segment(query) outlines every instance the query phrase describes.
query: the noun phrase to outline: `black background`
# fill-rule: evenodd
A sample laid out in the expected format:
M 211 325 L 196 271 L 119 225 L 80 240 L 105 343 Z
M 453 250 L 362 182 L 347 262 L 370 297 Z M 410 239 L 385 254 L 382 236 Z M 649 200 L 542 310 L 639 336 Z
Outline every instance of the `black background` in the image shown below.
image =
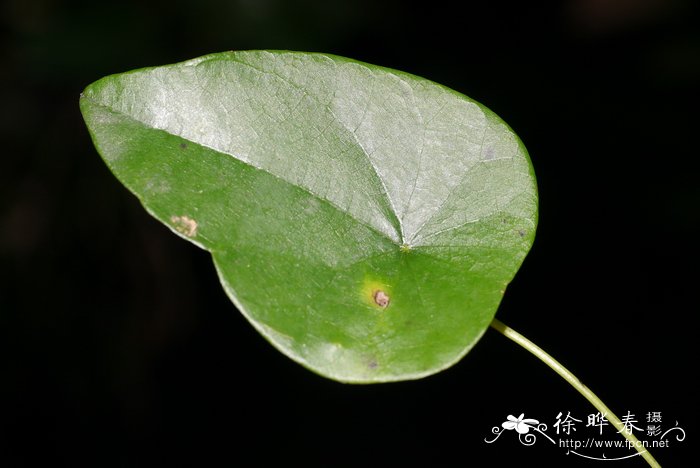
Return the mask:
M 581 418 L 594 411 L 575 391 L 529 354 L 493 330 L 455 367 L 420 381 L 368 386 L 343 385 L 318 377 L 279 354 L 235 311 L 220 287 L 208 254 L 181 240 L 151 218 L 109 172 L 93 148 L 78 109 L 78 95 L 85 86 L 106 74 L 180 61 L 215 51 L 269 48 L 329 52 L 414 73 L 445 84 L 489 106 L 513 127 L 528 147 L 539 180 L 540 222 L 535 246 L 505 296 L 497 316 L 559 358 L 621 415 L 631 411 L 644 427 L 646 412 L 662 411 L 664 428 L 680 423 L 688 438 L 653 452 L 664 466 L 688 466 L 696 441 L 697 354 L 695 327 L 699 222 L 697 94 L 700 77 L 699 15 L 694 1 L 668 0 L 576 0 L 548 3 L 465 2 L 459 9 L 436 0 L 411 7 L 400 1 L 257 0 L 176 2 L 64 2 L 48 0 L 6 0 L 1 4 L 0 95 L 0 466 L 373 466 L 599 466 L 542 441 L 525 448 L 509 432 L 491 446 L 483 441 L 510 414 L 524 414 L 551 425 L 560 410 Z M 645 466 L 639 458 L 613 466 Z M 579 427 L 578 439 L 593 433 Z

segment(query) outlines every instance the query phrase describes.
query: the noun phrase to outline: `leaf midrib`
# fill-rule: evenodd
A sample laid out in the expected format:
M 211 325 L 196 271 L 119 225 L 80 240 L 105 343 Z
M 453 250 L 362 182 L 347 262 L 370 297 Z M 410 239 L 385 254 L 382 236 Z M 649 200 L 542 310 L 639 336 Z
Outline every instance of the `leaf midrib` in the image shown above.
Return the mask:
M 160 131 L 176 137 L 195 145 L 212 151 L 223 156 L 231 157 L 241 164 L 262 172 L 271 176 L 306 193 L 320 202 L 327 204 L 339 212 L 347 216 L 357 223 L 365 227 L 398 247 L 402 244 L 398 242 L 385 233 L 368 223 L 354 216 L 351 212 L 340 207 L 332 201 L 313 192 L 304 186 L 293 183 L 266 169 L 257 166 L 248 161 L 242 160 L 235 155 L 190 139 L 165 129 L 159 128 L 136 118 L 111 106 L 98 101 L 84 93 L 80 98 L 89 102 L 93 105 L 107 110 L 112 113 L 136 123 L 151 131 Z

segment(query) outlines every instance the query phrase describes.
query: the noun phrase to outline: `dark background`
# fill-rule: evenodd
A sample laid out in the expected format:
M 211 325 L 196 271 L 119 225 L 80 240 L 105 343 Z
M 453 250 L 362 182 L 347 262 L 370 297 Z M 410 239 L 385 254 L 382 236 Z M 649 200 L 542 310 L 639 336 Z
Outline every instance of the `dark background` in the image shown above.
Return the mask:
M 499 334 L 489 330 L 475 349 L 453 368 L 420 381 L 368 386 L 342 385 L 316 376 L 272 349 L 236 311 L 220 287 L 208 254 L 181 240 L 150 217 L 108 171 L 93 147 L 78 110 L 79 91 L 99 77 L 140 67 L 172 63 L 216 51 L 267 48 L 328 52 L 407 71 L 443 83 L 489 106 L 515 129 L 529 149 L 540 187 L 540 223 L 534 248 L 506 294 L 497 316 L 559 358 L 621 415 L 631 410 L 644 427 L 646 412 L 662 411 L 664 428 L 678 423 L 687 430 L 687 440 L 653 452 L 664 466 L 685 466 L 697 442 L 697 388 L 689 379 L 697 374 L 697 275 L 699 212 L 697 91 L 700 83 L 700 25 L 697 2 L 665 0 L 573 0 L 561 2 L 467 2 L 459 9 L 435 0 L 412 7 L 401 1 L 200 0 L 189 2 L 7 0 L 1 3 L 0 86 L 0 466 L 95 467 L 199 466 L 598 466 L 539 440 L 534 447 L 522 447 L 510 432 L 490 446 L 483 439 L 509 415 L 522 413 L 551 425 L 560 410 L 584 419 L 593 407 L 540 362 Z M 645 466 L 639 458 L 613 466 Z

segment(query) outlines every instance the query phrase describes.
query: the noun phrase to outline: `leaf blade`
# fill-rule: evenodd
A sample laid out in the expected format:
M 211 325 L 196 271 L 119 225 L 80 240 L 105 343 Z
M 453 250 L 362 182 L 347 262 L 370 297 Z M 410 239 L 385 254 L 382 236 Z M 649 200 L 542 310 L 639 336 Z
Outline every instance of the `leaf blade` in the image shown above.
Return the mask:
M 86 88 L 80 105 L 96 146 L 116 176 L 137 195 L 148 211 L 181 236 L 210 251 L 226 292 L 255 328 L 286 355 L 324 376 L 347 382 L 378 382 L 423 377 L 454 364 L 478 341 L 494 315 L 504 289 L 520 265 L 534 238 L 537 204 L 534 174 L 523 144 L 497 116 L 473 101 L 425 79 L 328 55 L 265 51 L 217 54 L 170 66 L 143 70 L 105 78 Z

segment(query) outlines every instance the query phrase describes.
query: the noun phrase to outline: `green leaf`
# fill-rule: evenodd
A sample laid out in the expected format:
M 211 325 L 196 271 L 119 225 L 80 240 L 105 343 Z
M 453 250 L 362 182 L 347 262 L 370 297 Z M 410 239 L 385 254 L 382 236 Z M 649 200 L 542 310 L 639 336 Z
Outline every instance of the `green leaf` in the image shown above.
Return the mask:
M 96 147 L 114 174 L 137 196 L 150 213 L 182 237 L 211 252 L 224 289 L 252 325 L 284 354 L 323 376 L 346 382 L 378 382 L 420 378 L 451 366 L 470 350 L 490 324 L 506 287 L 518 269 L 534 239 L 537 210 L 536 181 L 526 150 L 512 130 L 486 107 L 450 89 L 409 74 L 330 55 L 289 52 L 248 51 L 215 54 L 169 66 L 138 70 L 105 78 L 90 85 L 81 96 L 81 109 Z

